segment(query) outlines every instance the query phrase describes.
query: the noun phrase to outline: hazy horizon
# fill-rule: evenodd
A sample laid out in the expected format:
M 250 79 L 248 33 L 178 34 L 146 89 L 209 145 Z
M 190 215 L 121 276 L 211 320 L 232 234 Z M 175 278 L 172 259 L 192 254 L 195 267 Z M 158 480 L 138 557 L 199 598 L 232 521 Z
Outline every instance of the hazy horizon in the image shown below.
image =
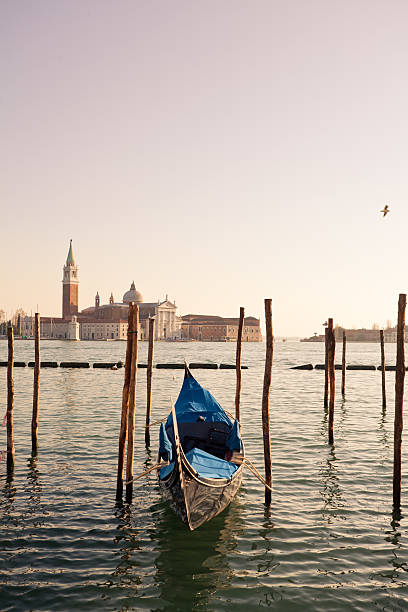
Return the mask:
M 301 2 L 207 0 L 203 2 L 144 0 L 93 0 L 31 3 L 2 3 L 0 30 L 0 62 L 3 86 L 0 101 L 1 154 L 2 282 L 0 308 L 11 314 L 17 307 L 60 317 L 62 271 L 71 237 L 80 274 L 79 309 L 92 305 L 97 290 L 106 304 L 111 291 L 118 302 L 133 280 L 147 302 L 166 297 L 176 300 L 179 314 L 196 313 L 238 316 L 241 305 L 248 315 L 263 318 L 263 298 L 272 297 L 275 335 L 304 337 L 321 332 L 328 316 L 344 327 L 370 327 L 396 321 L 398 294 L 408 290 L 402 262 L 408 222 L 406 163 L 408 157 L 407 4 L 401 1 Z M 388 203 L 391 213 L 383 218 L 380 211 Z

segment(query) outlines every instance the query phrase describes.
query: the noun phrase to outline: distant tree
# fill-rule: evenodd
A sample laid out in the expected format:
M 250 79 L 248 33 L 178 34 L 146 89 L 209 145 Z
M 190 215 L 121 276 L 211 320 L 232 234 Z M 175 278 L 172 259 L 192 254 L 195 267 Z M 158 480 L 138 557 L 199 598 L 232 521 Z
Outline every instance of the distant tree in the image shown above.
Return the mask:
M 2 323 L 6 321 L 6 314 L 4 310 L 2 309 L 0 309 L 0 323 Z
M 377 323 L 373 323 L 372 328 L 372 330 L 379 330 L 379 325 Z
M 28 315 L 27 314 L 22 308 L 18 308 L 13 315 L 11 321 L 12 319 L 12 322 L 13 326 L 17 326 L 18 321 L 18 317 L 22 318 Z
M 386 326 L 385 327 L 386 329 L 390 329 L 392 328 L 392 324 L 391 320 L 388 319 L 386 322 Z

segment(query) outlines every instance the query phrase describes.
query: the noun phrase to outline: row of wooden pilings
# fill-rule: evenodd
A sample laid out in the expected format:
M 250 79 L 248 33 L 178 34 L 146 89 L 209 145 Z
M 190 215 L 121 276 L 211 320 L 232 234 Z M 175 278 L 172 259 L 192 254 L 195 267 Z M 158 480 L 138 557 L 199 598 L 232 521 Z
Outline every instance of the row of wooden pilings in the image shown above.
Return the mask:
M 393 491 L 393 503 L 394 511 L 399 511 L 401 503 L 401 463 L 403 416 L 404 383 L 405 375 L 405 324 L 406 294 L 399 294 L 398 306 L 397 341 L 396 361 L 394 431 Z M 333 327 L 333 319 L 329 317 L 325 333 L 325 373 L 324 396 L 324 406 L 328 411 L 328 440 L 330 445 L 334 444 L 334 410 L 335 388 L 335 368 L 334 364 L 335 350 L 335 339 Z M 382 407 L 386 409 L 385 367 L 384 332 L 380 330 L 381 369 L 382 375 Z M 345 395 L 346 345 L 346 334 L 343 330 L 342 373 L 341 393 L 344 398 Z
M 129 307 L 126 355 L 119 442 L 116 499 L 122 502 L 123 494 L 123 479 L 126 441 L 127 441 L 126 464 L 126 502 L 131 503 L 133 490 L 133 460 L 135 408 L 139 321 L 138 305 L 132 303 Z M 272 486 L 269 423 L 269 394 L 272 366 L 273 343 L 272 334 L 271 300 L 265 300 L 265 309 L 267 320 L 267 352 L 265 368 L 265 378 L 262 405 L 262 413 L 264 437 L 266 482 L 268 487 Z M 8 476 L 12 476 L 14 470 L 15 456 L 13 415 L 14 407 L 14 381 L 13 377 L 14 359 L 14 340 L 13 329 L 9 326 L 8 332 L 7 393 L 7 408 L 6 415 L 7 439 L 6 462 Z M 31 426 L 32 456 L 36 456 L 38 452 L 39 394 L 40 384 L 40 314 L 35 312 L 35 321 L 34 338 L 35 352 L 32 419 Z M 147 373 L 147 392 L 145 434 L 145 445 L 150 446 L 150 427 L 153 363 L 154 319 L 150 319 Z M 241 363 L 241 353 L 244 318 L 244 308 L 240 307 L 240 312 L 236 356 L 236 378 L 235 410 L 236 418 L 240 423 Z M 270 490 L 265 488 L 265 499 L 268 504 L 271 499 Z
M 13 413 L 14 405 L 14 382 L 13 378 L 14 356 L 14 342 L 13 327 L 8 327 L 8 356 L 7 379 L 7 405 L 6 418 L 7 438 L 6 461 L 8 475 L 13 474 L 15 457 Z M 40 363 L 40 317 L 39 313 L 35 313 L 35 328 L 34 332 L 35 352 L 34 380 L 33 391 L 33 404 L 31 428 L 32 451 L 32 455 L 35 456 L 38 450 L 38 426 L 39 404 Z
M 126 502 L 131 503 L 133 490 L 133 458 L 136 382 L 139 325 L 138 318 L 138 305 L 132 303 L 129 307 L 128 332 L 119 442 L 116 499 L 121 502 L 123 495 L 123 478 L 126 440 L 127 440 L 126 467 Z M 393 501 L 394 509 L 399 509 L 401 500 L 401 460 L 405 366 L 405 357 L 404 353 L 406 294 L 400 294 L 398 304 L 397 343 L 395 393 L 393 491 Z M 272 470 L 270 432 L 269 399 L 272 372 L 273 350 L 272 299 L 265 299 L 266 347 L 266 354 L 262 401 L 262 419 L 265 473 L 265 502 L 268 506 L 271 502 Z M 333 326 L 333 319 L 329 317 L 326 332 L 325 355 L 325 380 L 324 405 L 328 410 L 328 444 L 334 444 L 335 358 L 335 340 Z M 14 344 L 13 329 L 8 328 L 7 404 L 6 420 L 7 428 L 7 473 L 12 473 L 14 466 L 14 437 L 13 418 L 14 396 L 13 368 L 14 358 Z M 40 366 L 40 315 L 35 313 L 35 355 L 33 405 L 31 429 L 32 449 L 33 457 L 38 451 L 38 429 Z M 150 319 L 147 376 L 147 392 L 145 434 L 145 442 L 148 447 L 150 443 L 150 425 L 153 357 L 154 319 Z M 236 351 L 236 372 L 235 417 L 240 423 L 241 361 L 242 334 L 244 319 L 244 308 L 241 306 Z M 382 329 L 380 335 L 382 382 L 382 404 L 386 408 L 385 376 L 384 337 Z M 342 372 L 341 392 L 344 398 L 345 387 L 346 335 L 344 331 L 343 337 Z

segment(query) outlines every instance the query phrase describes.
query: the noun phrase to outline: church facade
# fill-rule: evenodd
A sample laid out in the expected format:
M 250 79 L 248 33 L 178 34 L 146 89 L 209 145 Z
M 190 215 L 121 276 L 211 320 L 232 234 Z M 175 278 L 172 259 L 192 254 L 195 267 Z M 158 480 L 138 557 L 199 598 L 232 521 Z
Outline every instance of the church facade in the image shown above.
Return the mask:
M 181 320 L 176 313 L 177 309 L 176 304 L 168 300 L 168 295 L 163 301 L 151 302 L 144 302 L 141 293 L 137 291 L 134 281 L 124 294 L 121 302 L 115 302 L 112 292 L 107 304 L 101 304 L 99 292 L 96 293 L 94 305 L 79 311 L 79 282 L 78 267 L 75 262 L 71 239 L 66 262 L 63 268 L 62 289 L 62 317 L 40 317 L 40 334 L 42 338 L 49 338 L 73 340 L 127 340 L 127 335 L 129 303 L 134 302 L 139 305 L 139 339 L 147 341 L 149 330 L 149 318 L 155 318 L 155 340 L 175 339 L 181 335 Z M 21 322 L 21 332 L 23 336 L 32 337 L 34 328 L 34 317 L 24 317 Z

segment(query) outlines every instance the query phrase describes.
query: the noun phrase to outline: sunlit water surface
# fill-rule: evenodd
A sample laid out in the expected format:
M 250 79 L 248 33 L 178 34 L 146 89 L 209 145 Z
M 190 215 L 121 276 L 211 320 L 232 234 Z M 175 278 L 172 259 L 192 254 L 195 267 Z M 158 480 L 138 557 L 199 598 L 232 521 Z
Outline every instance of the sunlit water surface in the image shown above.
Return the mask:
M 291 365 L 323 362 L 323 345 L 277 341 L 275 347 L 271 396 L 271 428 L 273 467 L 273 502 L 270 510 L 265 509 L 263 485 L 247 472 L 237 497 L 226 511 L 191 534 L 161 499 L 154 474 L 135 482 L 133 505 L 115 507 L 115 494 L 118 438 L 124 370 L 92 370 L 42 369 L 41 374 L 38 458 L 31 459 L 32 368 L 15 369 L 15 433 L 16 463 L 13 481 L 7 481 L 4 460 L 0 465 L 0 610 L 254 610 L 265 608 L 284 611 L 408 610 L 408 576 L 407 519 L 392 516 L 392 480 L 394 373 L 387 372 L 388 408 L 381 410 L 381 376 L 379 372 L 348 372 L 345 401 L 340 396 L 340 373 L 336 372 L 335 446 L 327 444 L 327 415 L 323 407 L 323 372 L 290 370 Z M 250 369 L 243 371 L 242 398 L 242 424 L 247 456 L 263 470 L 261 408 L 265 346 L 261 344 L 243 346 L 243 361 Z M 77 343 L 42 341 L 42 360 L 113 361 L 125 356 L 124 342 L 87 342 Z M 155 362 L 209 361 L 234 363 L 233 344 L 187 343 L 158 343 L 155 348 Z M 158 426 L 153 429 L 151 450 L 144 448 L 146 370 L 139 370 L 137 384 L 135 474 L 156 463 Z M 152 421 L 165 416 L 180 390 L 183 371 L 154 370 Z M 234 410 L 235 371 L 196 370 L 195 375 L 229 412 Z M 367 344 L 348 345 L 348 363 L 379 364 L 379 346 Z M 16 341 L 15 360 L 33 360 L 33 342 Z M 403 440 L 403 516 L 407 498 L 407 442 Z M 0 368 L 2 417 L 6 408 L 6 368 Z M 387 362 L 395 360 L 395 346 L 386 345 Z M 6 430 L 0 427 L 0 450 L 6 449 Z M 0 359 L 7 359 L 7 342 L 0 342 Z M 147 344 L 140 344 L 139 361 L 146 361 Z

